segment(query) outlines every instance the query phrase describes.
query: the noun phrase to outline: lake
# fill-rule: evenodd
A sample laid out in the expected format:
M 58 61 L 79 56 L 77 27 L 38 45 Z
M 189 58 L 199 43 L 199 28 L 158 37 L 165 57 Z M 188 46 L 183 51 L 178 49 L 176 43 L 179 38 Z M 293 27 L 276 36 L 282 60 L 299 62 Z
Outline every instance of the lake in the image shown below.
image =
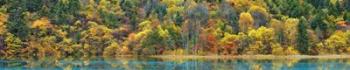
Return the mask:
M 57 58 L 53 58 L 48 57 L 44 58 L 4 58 L 0 59 L 0 70 L 350 70 L 350 59 L 345 58 L 339 59 L 319 59 L 315 58 L 303 59 L 208 59 L 204 58 L 196 59 L 168 59 L 148 57 L 121 57 L 115 58 L 93 57 L 83 57 L 79 58 L 73 57 Z

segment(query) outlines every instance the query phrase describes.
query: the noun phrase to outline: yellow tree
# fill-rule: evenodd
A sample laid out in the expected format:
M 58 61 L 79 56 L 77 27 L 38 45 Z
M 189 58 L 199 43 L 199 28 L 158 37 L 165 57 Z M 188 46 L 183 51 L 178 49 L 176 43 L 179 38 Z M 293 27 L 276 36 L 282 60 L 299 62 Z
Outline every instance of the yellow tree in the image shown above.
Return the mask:
M 95 8 L 95 4 L 96 4 L 94 0 L 89 0 L 87 5 L 85 6 L 83 7 L 85 7 L 85 11 L 82 12 L 85 14 L 86 14 L 87 19 L 91 19 L 90 20 L 94 19 L 98 19 L 99 17 L 98 11 L 96 7 Z
M 269 13 L 268 13 L 266 8 L 259 6 L 253 5 L 249 8 L 248 12 L 253 13 L 254 12 L 258 12 L 263 14 L 263 17 L 268 17 Z
M 44 17 L 41 18 L 36 20 L 32 22 L 30 26 L 28 26 L 36 31 L 31 32 L 33 33 L 33 34 L 29 36 L 28 40 L 29 40 L 27 47 L 22 50 L 22 54 L 29 55 L 36 55 L 41 57 L 48 56 L 60 56 L 60 53 L 62 52 L 58 52 L 58 49 L 60 49 L 56 42 L 57 40 L 56 36 L 46 35 L 51 32 L 47 29 L 55 28 L 54 27 L 51 23 L 48 18 Z
M 105 48 L 103 52 L 103 56 L 112 56 L 119 55 L 119 52 L 122 52 L 118 49 L 120 49 L 120 45 L 116 42 L 112 42 L 110 45 Z
M 244 11 L 244 8 L 250 8 L 248 7 L 252 5 L 252 0 L 227 0 L 225 1 L 231 4 L 231 5 L 239 11 Z
M 161 0 L 163 1 L 161 2 L 166 4 L 168 8 L 167 7 L 167 12 L 170 14 L 175 14 L 177 12 L 182 12 L 184 9 L 184 7 L 180 5 L 180 4 L 184 2 L 184 0 Z
M 47 19 L 49 18 L 43 17 L 45 18 L 42 18 L 33 22 L 31 26 L 31 28 L 36 28 L 44 30 L 45 29 L 53 27 L 50 23 L 51 22 Z
M 19 40 L 21 39 L 17 37 L 10 33 L 6 33 L 6 37 L 7 36 L 4 41 L 5 41 L 6 45 L 5 50 L 2 52 L 1 53 L 6 55 L 10 55 L 11 56 L 16 55 L 20 53 L 20 49 L 21 49 L 23 44 L 21 40 Z
M 246 52 L 248 52 L 248 54 L 271 54 L 272 50 L 272 45 L 277 43 L 275 39 L 275 31 L 271 28 L 261 27 L 256 30 L 252 30 L 248 32 L 248 36 L 252 38 L 253 44 L 251 44 L 251 47 L 250 45 Z
M 244 12 L 240 14 L 239 23 L 240 28 L 241 32 L 246 32 L 251 29 L 253 29 L 253 26 L 254 20 L 250 13 Z
M 147 38 L 148 35 L 153 31 L 152 29 L 156 27 L 154 25 L 153 27 L 153 22 L 148 20 L 146 20 L 142 22 L 138 25 L 140 31 L 133 33 L 129 34 L 129 35 L 126 41 L 124 41 L 121 45 L 123 49 L 125 52 L 130 51 L 134 51 L 131 53 L 136 54 L 141 54 L 141 53 L 143 49 L 142 45 L 140 44 L 144 41 L 148 41 L 144 39 Z
M 299 20 L 294 18 L 289 18 L 285 20 L 284 19 L 284 23 L 283 27 L 284 33 L 287 39 L 286 38 L 286 42 L 289 43 L 286 45 L 294 45 L 296 42 L 295 38 L 296 39 L 297 30 L 297 26 L 299 22 Z
M 83 43 L 87 44 L 94 47 L 89 48 L 92 50 L 89 50 L 97 53 L 91 53 L 95 55 L 98 54 L 96 55 L 101 55 L 103 51 L 103 49 L 109 45 L 110 45 L 111 41 L 115 40 L 114 39 L 112 35 L 112 30 L 103 25 L 98 25 L 97 23 L 93 22 L 89 22 L 89 26 L 90 28 L 88 30 L 81 32 L 81 37 L 80 41 Z
M 30 36 L 28 44 L 26 47 L 27 48 L 22 49 L 21 53 L 22 55 L 31 56 L 48 57 L 48 56 L 53 57 L 59 57 L 63 56 L 61 54 L 62 52 L 60 51 L 61 49 L 55 41 L 57 41 L 57 38 L 54 36 L 47 36 L 38 38 L 34 36 Z
M 0 35 L 2 35 L 6 33 L 7 31 L 5 23 L 6 21 L 7 23 L 8 15 L 0 12 Z
M 228 54 L 238 54 L 238 50 L 237 52 L 239 42 L 240 40 L 239 41 L 239 37 L 238 35 L 228 34 L 230 33 L 225 33 L 224 37 L 219 41 L 219 44 L 220 48 L 218 49 L 223 50 L 219 52 L 222 52 L 220 53 L 225 55 Z
M 1 12 L 0 13 L 0 30 L 1 40 L 4 40 L 4 36 L 2 35 L 6 35 L 7 31 L 5 22 L 7 22 L 7 20 L 8 16 L 5 14 Z M 5 53 L 6 52 L 2 50 L 5 49 L 5 43 L 3 42 L 1 42 L 0 47 L 0 55 Z
M 258 6 L 253 5 L 253 6 L 250 7 L 248 11 L 250 13 L 251 13 L 254 20 L 254 24 L 255 28 L 257 28 L 261 26 L 267 26 L 267 23 L 269 19 L 267 18 L 269 18 L 269 14 L 265 8 Z
M 348 52 L 348 50 L 347 50 L 349 47 L 349 41 L 348 41 L 349 39 L 346 33 L 346 32 L 341 31 L 337 31 L 332 35 L 326 40 L 325 39 L 325 44 L 323 47 L 321 42 L 320 44 L 319 42 L 318 47 L 318 48 L 322 50 L 319 50 L 319 53 L 322 54 L 340 54 Z

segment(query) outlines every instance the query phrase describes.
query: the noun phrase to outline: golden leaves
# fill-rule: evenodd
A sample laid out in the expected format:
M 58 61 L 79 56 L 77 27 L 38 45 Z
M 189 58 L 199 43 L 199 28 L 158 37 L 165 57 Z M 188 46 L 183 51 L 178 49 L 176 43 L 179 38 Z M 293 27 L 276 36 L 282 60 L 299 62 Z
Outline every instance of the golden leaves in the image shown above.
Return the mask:
M 4 41 L 5 41 L 6 45 L 6 48 L 4 52 L 5 52 L 5 55 L 12 55 L 18 53 L 22 45 L 22 41 L 17 37 L 10 33 L 5 34 L 7 35 L 7 36 Z
M 177 5 L 180 4 L 185 1 L 183 0 L 163 0 L 162 2 L 166 4 L 168 8 L 167 7 L 167 12 L 170 14 L 174 14 L 174 13 L 183 11 L 184 9 L 184 7 L 180 6 Z
M 284 27 L 280 27 L 283 26 L 283 23 L 280 21 L 276 19 L 271 19 L 269 23 L 269 27 L 270 27 L 276 30 L 280 30 Z
M 239 26 L 240 26 L 242 31 L 245 32 L 251 29 L 252 29 L 254 22 L 254 20 L 251 14 L 247 12 L 244 12 L 240 14 L 239 20 L 238 23 L 239 21 Z
M 120 51 L 117 51 L 119 47 L 119 44 L 118 43 L 113 41 L 109 46 L 104 49 L 103 55 L 106 56 L 110 56 L 115 55 Z
M 5 22 L 7 22 L 8 16 L 7 14 L 1 13 L 0 14 L 0 35 L 5 34 L 7 31 L 6 27 Z
M 176 6 L 177 4 L 181 4 L 181 3 L 185 1 L 183 0 L 162 0 L 162 2 L 166 4 L 170 7 Z
M 222 45 L 227 44 L 233 44 L 234 42 L 232 41 L 237 41 L 238 40 L 238 36 L 236 35 L 234 35 L 227 33 L 226 32 L 224 36 L 226 36 L 222 38 L 219 43 Z
M 167 10 L 167 11 L 169 14 L 173 14 L 177 12 L 181 12 L 184 11 L 184 7 L 176 6 L 172 7 L 169 7 Z
M 22 41 L 17 37 L 10 33 L 7 33 L 7 37 L 6 37 L 5 41 L 7 45 L 7 47 L 12 48 L 17 48 L 21 47 Z
M 297 33 L 297 26 L 299 22 L 299 20 L 294 18 L 290 18 L 286 19 L 283 27 L 285 35 L 286 35 L 287 39 L 287 41 L 291 43 L 291 44 L 295 43 L 295 39 L 297 39 L 295 37 Z
M 330 0 L 330 3 L 334 5 L 336 5 L 336 4 L 338 0 Z
M 156 27 L 158 28 L 158 33 L 159 33 L 161 37 L 166 38 L 170 37 L 169 36 L 169 34 L 168 30 L 164 29 L 160 26 Z
M 348 45 L 347 40 L 348 42 L 348 37 L 345 36 L 347 35 L 343 32 L 341 31 L 337 31 L 331 36 L 329 37 L 331 38 L 329 38 L 325 41 L 328 46 L 326 46 L 330 48 L 341 47 L 346 47 Z
M 4 25 L 2 24 L 7 21 L 8 17 L 8 15 L 3 13 L 0 13 L 0 22 L 1 24 L 0 25 Z
M 262 13 L 266 19 L 267 18 L 268 18 L 269 13 L 268 13 L 266 9 L 260 6 L 259 6 L 254 5 L 250 7 L 248 11 L 251 13 L 256 12 Z
M 226 0 L 227 2 L 235 6 L 235 7 L 239 7 L 250 6 L 251 4 L 251 0 Z
M 83 31 L 82 34 L 84 35 L 83 38 L 87 38 L 100 39 L 111 39 L 113 37 L 112 34 L 112 29 L 110 29 L 103 25 L 98 25 L 97 23 L 93 22 L 89 22 L 90 26 L 90 27 L 87 31 Z
M 275 34 L 273 29 L 271 28 L 261 27 L 256 30 L 252 30 L 248 32 L 248 36 L 249 36 L 253 38 L 257 41 L 267 40 L 268 41 L 274 40 L 274 34 Z
M 141 31 L 135 34 L 134 39 L 139 40 L 145 37 L 151 32 L 152 32 L 152 27 L 153 29 L 152 22 L 147 20 L 142 22 L 139 24 L 139 27 Z
M 134 39 L 139 40 L 147 36 L 148 36 L 149 33 L 153 31 L 150 29 L 146 29 L 142 31 L 137 33 L 138 34 L 136 34 Z
M 42 18 L 33 22 L 31 26 L 31 28 L 35 28 L 42 29 L 52 28 L 54 26 L 52 25 L 51 25 L 49 20 L 47 20 L 49 19 L 45 17 L 43 18 Z
M 338 21 L 336 24 L 343 27 L 347 26 L 346 22 L 347 23 L 348 22 L 344 21 Z
M 345 32 L 343 31 L 337 31 L 335 32 L 327 39 L 323 42 L 317 44 L 317 48 L 319 48 L 316 50 L 321 51 L 318 53 L 323 54 L 333 54 L 337 53 L 338 54 L 349 53 L 350 51 L 348 50 L 350 43 L 349 44 L 350 40 L 349 42 L 350 35 L 350 31 Z
M 146 20 L 142 22 L 138 25 L 139 27 L 139 28 L 143 30 L 153 28 L 151 27 L 152 23 L 152 22 L 148 20 Z

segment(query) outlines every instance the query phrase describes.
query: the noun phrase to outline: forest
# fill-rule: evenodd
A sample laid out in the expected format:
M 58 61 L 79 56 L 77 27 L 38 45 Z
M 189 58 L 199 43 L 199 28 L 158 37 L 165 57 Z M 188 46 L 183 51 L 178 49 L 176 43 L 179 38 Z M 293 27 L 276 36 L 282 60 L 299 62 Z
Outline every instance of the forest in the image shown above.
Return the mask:
M 50 56 L 55 56 L 59 57 L 68 56 L 78 57 L 85 56 L 109 56 L 132 55 L 234 55 L 327 55 L 334 54 L 339 55 L 346 54 L 350 54 L 350 0 L 0 0 L 0 57 L 6 57 L 29 56 L 37 56 L 41 57 Z

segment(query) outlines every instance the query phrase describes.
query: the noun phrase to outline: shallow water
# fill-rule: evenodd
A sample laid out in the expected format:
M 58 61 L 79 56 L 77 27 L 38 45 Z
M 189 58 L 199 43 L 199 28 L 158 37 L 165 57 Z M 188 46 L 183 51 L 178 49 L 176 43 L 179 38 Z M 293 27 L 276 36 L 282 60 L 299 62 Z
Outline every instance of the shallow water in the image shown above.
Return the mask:
M 4 59 L 0 59 L 0 70 L 23 70 L 21 69 L 30 70 L 350 70 L 350 59 L 166 59 L 143 57 L 116 58 L 91 57 L 87 58 L 75 58 L 71 57 L 63 58 L 52 58 L 46 57 L 48 58 L 26 58 Z

